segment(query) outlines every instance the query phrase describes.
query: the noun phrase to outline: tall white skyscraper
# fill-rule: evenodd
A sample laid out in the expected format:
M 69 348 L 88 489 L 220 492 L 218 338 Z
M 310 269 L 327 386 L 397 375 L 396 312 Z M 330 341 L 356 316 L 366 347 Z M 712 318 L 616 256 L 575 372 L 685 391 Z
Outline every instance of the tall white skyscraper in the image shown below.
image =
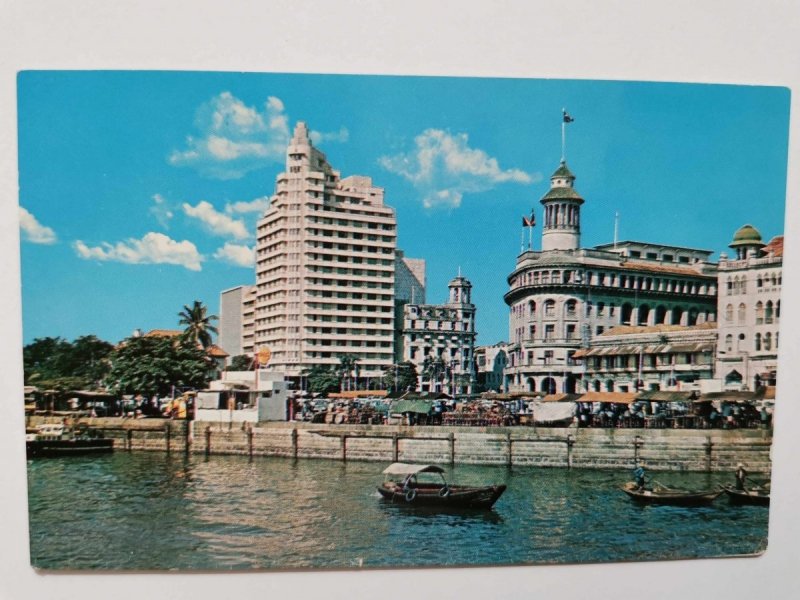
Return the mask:
M 396 222 L 394 210 L 384 204 L 384 192 L 366 176 L 353 176 L 342 179 L 310 141 L 306 124 L 299 122 L 287 150 L 286 170 L 277 177 L 276 188 L 268 209 L 258 223 L 256 258 L 255 349 L 269 348 L 271 355 L 269 368 L 283 372 L 290 378 L 299 378 L 304 370 L 314 365 L 338 365 L 342 356 L 357 358 L 358 375 L 361 379 L 381 377 L 384 367 L 393 364 Z

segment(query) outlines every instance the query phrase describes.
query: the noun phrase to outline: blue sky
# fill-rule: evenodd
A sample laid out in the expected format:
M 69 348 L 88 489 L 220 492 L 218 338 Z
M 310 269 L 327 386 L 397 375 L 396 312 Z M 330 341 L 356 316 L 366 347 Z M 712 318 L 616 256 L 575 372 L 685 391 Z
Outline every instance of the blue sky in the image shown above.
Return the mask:
M 615 212 L 620 212 L 619 238 L 725 251 L 737 227 L 750 222 L 768 239 L 783 232 L 790 95 L 786 88 L 550 80 L 171 72 L 39 72 L 22 72 L 18 79 L 23 332 L 26 344 L 37 337 L 95 335 L 115 343 L 136 329 L 175 328 L 182 305 L 201 299 L 217 314 L 221 289 L 254 282 L 251 253 L 255 223 L 283 165 L 285 144 L 297 120 L 305 120 L 331 163 L 342 175 L 365 174 L 386 190 L 386 202 L 398 211 L 398 245 L 408 256 L 427 259 L 428 302 L 445 301 L 448 281 L 460 269 L 472 282 L 481 345 L 507 339 L 506 279 L 520 250 L 521 217 L 534 209 L 541 223 L 541 198 L 560 159 L 562 106 L 576 119 L 567 128 L 567 160 L 583 198 L 582 246 L 612 242 Z M 534 230 L 534 247 L 540 247 L 540 229 Z

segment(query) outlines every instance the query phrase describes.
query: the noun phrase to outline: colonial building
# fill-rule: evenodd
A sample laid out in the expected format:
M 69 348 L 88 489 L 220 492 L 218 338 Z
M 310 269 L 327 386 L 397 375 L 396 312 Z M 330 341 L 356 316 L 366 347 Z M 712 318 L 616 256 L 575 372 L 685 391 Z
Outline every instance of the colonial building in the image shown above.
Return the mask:
M 736 256 L 730 258 L 724 253 L 720 256 L 718 310 L 720 315 L 718 327 L 718 344 L 716 369 L 726 388 L 753 390 L 762 385 L 775 385 L 779 341 L 780 297 L 782 278 L 783 236 L 777 236 L 767 244 L 763 243 L 760 233 L 752 225 L 744 225 L 736 233 L 730 245 Z
M 590 378 L 575 355 L 580 348 L 589 348 L 595 339 L 613 327 L 671 325 L 690 327 L 715 322 L 717 309 L 717 266 L 710 262 L 711 251 L 684 247 L 629 241 L 580 249 L 580 211 L 584 201 L 574 186 L 575 177 L 563 160 L 550 179 L 550 189 L 541 200 L 544 213 L 541 251 L 526 250 L 518 256 L 515 269 L 508 277 L 509 291 L 503 296 L 510 309 L 509 365 L 506 369 L 506 387 L 511 391 L 575 392 L 592 388 L 596 378 Z M 624 386 L 615 384 L 615 391 Z
M 268 347 L 273 355 L 268 368 L 287 374 L 288 378 L 298 379 L 303 371 L 313 365 L 338 365 L 342 356 L 356 357 L 361 378 L 380 377 L 384 368 L 393 363 L 396 225 L 394 209 L 384 204 L 384 189 L 375 186 L 369 177 L 353 176 L 342 179 L 327 161 L 325 155 L 311 144 L 306 124 L 297 124 L 287 151 L 286 170 L 277 177 L 276 188 L 268 209 L 258 223 L 256 253 L 255 347 Z
M 508 361 L 508 357 L 507 350 L 508 344 L 504 342 L 500 342 L 490 346 L 479 346 L 474 349 L 475 361 L 476 385 L 476 391 L 491 391 L 502 392 L 504 383 L 503 373 Z
M 593 338 L 590 348 L 582 348 L 575 353 L 574 358 L 581 360 L 583 389 L 590 391 L 614 391 L 623 392 L 701 389 L 701 381 L 713 379 L 714 354 L 717 332 L 715 323 L 708 322 L 692 326 L 670 325 L 635 326 L 617 326 Z
M 452 394 L 471 394 L 474 383 L 474 347 L 476 335 L 475 324 L 476 307 L 471 301 L 471 282 L 460 275 L 449 282 L 449 298 L 446 304 L 436 305 L 409 303 L 404 306 L 403 349 L 403 360 L 411 362 L 416 366 L 419 376 L 419 389 L 426 391 L 447 391 Z

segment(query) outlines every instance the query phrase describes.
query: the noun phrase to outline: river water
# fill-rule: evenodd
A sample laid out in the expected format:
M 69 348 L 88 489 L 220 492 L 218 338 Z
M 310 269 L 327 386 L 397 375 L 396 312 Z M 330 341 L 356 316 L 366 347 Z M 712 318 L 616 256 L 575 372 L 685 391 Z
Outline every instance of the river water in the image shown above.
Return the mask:
M 505 483 L 509 487 L 492 510 L 444 514 L 391 504 L 379 499 L 375 487 L 382 479 L 383 463 L 236 457 L 210 457 L 118 452 L 107 456 L 28 460 L 28 479 L 32 565 L 46 569 L 197 569 L 202 570 L 385 567 L 449 565 L 488 565 L 591 562 L 711 557 L 757 553 L 766 549 L 768 508 L 735 506 L 720 496 L 710 508 L 636 506 L 617 486 L 631 477 L 628 471 L 611 471 L 460 466 L 447 469 L 447 481 L 478 484 Z M 661 484 L 701 488 L 732 482 L 732 474 L 650 473 Z

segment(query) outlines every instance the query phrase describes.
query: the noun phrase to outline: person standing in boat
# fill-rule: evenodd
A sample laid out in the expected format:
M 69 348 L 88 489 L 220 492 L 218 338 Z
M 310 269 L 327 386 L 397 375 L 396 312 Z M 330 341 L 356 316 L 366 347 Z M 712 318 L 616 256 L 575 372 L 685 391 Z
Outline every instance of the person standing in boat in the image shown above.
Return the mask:
M 640 463 L 634 471 L 634 480 L 638 490 L 644 491 L 646 482 L 646 475 L 644 467 L 644 463 Z
M 736 483 L 736 490 L 745 490 L 745 481 L 747 476 L 747 472 L 744 467 L 743 463 L 738 463 L 735 473 Z

